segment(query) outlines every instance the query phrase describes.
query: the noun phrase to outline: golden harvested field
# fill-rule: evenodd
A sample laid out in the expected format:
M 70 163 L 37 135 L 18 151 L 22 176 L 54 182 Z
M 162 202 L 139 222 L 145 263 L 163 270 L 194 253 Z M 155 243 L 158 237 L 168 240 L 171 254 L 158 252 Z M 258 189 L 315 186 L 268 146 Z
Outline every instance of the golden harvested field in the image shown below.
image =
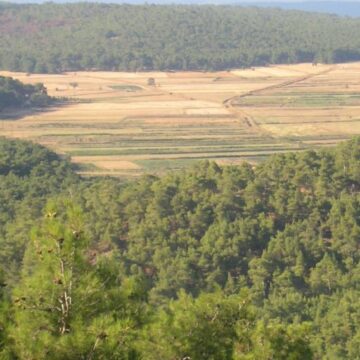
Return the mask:
M 309 64 L 285 65 L 219 72 L 154 72 L 148 73 L 90 72 L 67 73 L 59 75 L 27 75 L 23 73 L 0 72 L 1 75 L 11 76 L 27 83 L 43 82 L 51 95 L 70 99 L 65 105 L 40 111 L 2 113 L 0 123 L 0 135 L 31 140 L 42 144 L 62 154 L 68 154 L 79 166 L 80 172 L 86 175 L 112 175 L 128 177 L 146 173 L 160 173 L 169 169 L 178 169 L 200 159 L 213 159 L 222 164 L 237 164 L 244 160 L 257 161 L 273 153 L 330 145 L 360 133 L 360 63 L 313 66 Z M 149 78 L 155 79 L 155 85 L 149 85 Z

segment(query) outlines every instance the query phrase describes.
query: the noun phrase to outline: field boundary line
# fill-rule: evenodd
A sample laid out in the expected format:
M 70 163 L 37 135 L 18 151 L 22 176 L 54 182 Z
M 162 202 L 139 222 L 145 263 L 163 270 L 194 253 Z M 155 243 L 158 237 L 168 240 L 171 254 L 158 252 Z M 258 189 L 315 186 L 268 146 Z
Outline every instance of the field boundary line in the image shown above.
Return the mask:
M 223 101 L 223 105 L 228 108 L 229 107 L 235 107 L 234 102 L 238 99 L 244 98 L 250 96 L 258 94 L 264 91 L 282 88 L 301 82 L 311 79 L 318 76 L 324 75 L 336 69 L 337 67 L 336 65 L 329 68 L 319 72 L 310 74 L 294 79 L 288 80 L 284 82 L 278 84 L 272 85 L 257 89 L 249 91 L 243 94 L 234 96 Z

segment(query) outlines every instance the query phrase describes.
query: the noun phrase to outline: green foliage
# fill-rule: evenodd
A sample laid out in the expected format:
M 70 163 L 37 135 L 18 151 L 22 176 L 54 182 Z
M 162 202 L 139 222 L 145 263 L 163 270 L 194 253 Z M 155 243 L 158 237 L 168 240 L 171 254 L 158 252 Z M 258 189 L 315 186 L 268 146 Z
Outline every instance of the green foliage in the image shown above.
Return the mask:
M 245 348 L 250 341 L 250 328 L 253 321 L 248 309 L 244 296 L 234 296 L 226 297 L 220 292 L 212 294 L 203 294 L 195 299 L 181 291 L 177 301 L 172 301 L 165 310 L 158 312 L 156 321 L 145 331 L 144 358 L 149 360 L 161 358 L 166 359 L 209 359 L 217 360 L 233 358 L 235 343 L 238 339 Z
M 22 259 L 29 232 L 35 220 L 40 217 L 48 196 L 64 191 L 70 192 L 79 179 L 75 174 L 69 162 L 62 159 L 57 155 L 41 146 L 28 143 L 0 138 L 0 258 L 0 262 L 9 277 L 13 277 L 18 271 L 19 265 Z
M 141 5 L 136 6 L 109 4 L 61 4 L 48 3 L 40 5 L 9 5 L 0 9 L 0 67 L 9 70 L 41 73 L 88 69 L 117 70 L 218 70 L 281 63 L 314 62 L 336 62 L 355 61 L 360 59 L 359 45 L 359 19 L 344 18 L 328 15 L 303 12 L 235 6 Z
M 4 289 L 6 286 L 5 275 L 2 269 L 0 267 L 0 355 L 2 354 L 2 350 L 5 346 L 6 338 L 5 330 L 6 326 L 6 318 L 5 314 L 6 308 L 4 296 Z
M 224 360 L 230 359 L 243 360 L 258 359 L 262 360 L 275 359 L 283 359 L 304 360 L 314 358 L 309 345 L 308 333 L 311 329 L 310 325 L 306 323 L 299 325 L 285 326 L 281 324 L 273 323 L 266 324 L 261 321 L 256 321 L 255 308 L 250 305 L 248 295 L 242 292 L 238 295 L 225 296 L 219 289 L 215 292 L 210 294 L 202 294 L 195 299 L 181 291 L 176 301 L 171 301 L 163 311 L 158 312 L 156 319 L 149 327 L 145 329 L 144 336 L 145 340 L 142 344 L 144 358 L 149 360 L 161 358 L 166 359 L 190 359 L 199 360 L 203 359 Z
M 15 307 L 15 325 L 11 332 L 13 346 L 18 357 L 22 359 L 65 359 L 74 358 L 101 359 L 105 358 L 128 359 L 130 354 L 132 359 L 136 358 L 131 343 L 134 338 L 134 330 L 141 325 L 141 297 L 137 297 L 130 283 L 122 283 L 117 280 L 116 271 L 108 278 L 106 269 L 109 265 L 100 262 L 96 267 L 92 264 L 88 254 L 82 213 L 80 208 L 70 204 L 49 204 L 46 210 L 45 220 L 41 226 L 32 232 L 32 240 L 29 244 L 25 257 L 21 280 L 13 292 L 13 303 Z
M 54 99 L 48 96 L 46 88 L 41 84 L 34 85 L 24 84 L 19 81 L 9 77 L 0 76 L 0 112 L 7 108 L 41 107 L 47 106 L 54 102 Z
M 358 253 L 360 226 L 360 139 L 356 138 L 330 150 L 275 155 L 256 167 L 248 165 L 221 167 L 212 162 L 202 161 L 185 171 L 170 173 L 161 178 L 146 176 L 128 183 L 109 178 L 86 180 L 77 177 L 68 162 L 39 146 L 1 139 L 0 144 L 0 255 L 5 286 L 0 291 L 0 355 L 7 359 L 67 359 L 71 358 L 116 359 L 232 359 L 236 360 L 305 359 L 357 359 L 359 351 L 360 297 L 360 258 Z M 61 307 L 66 294 L 71 294 L 72 302 L 66 317 Z M 44 216 L 41 209 L 48 203 Z M 27 235 L 35 223 L 29 240 Z
M 299 325 L 290 325 L 286 327 L 283 325 L 274 323 L 267 326 L 267 327 L 260 321 L 253 336 L 253 342 L 256 342 L 253 353 L 247 357 L 238 357 L 238 359 L 251 359 L 266 360 L 270 359 L 283 360 L 306 360 L 313 359 L 313 354 L 308 344 L 309 340 L 308 332 L 311 331 L 311 326 L 307 323 Z

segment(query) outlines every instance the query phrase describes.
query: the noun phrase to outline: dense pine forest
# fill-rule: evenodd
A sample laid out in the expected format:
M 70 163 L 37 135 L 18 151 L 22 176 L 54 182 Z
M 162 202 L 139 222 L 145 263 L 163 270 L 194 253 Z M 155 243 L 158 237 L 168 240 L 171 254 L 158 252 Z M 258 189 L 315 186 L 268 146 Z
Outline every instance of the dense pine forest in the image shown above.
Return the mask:
M 235 6 L 139 5 L 139 6 L 107 4 L 58 4 L 49 3 L 41 5 L 18 5 L 0 4 L 0 68 L 8 70 L 43 73 L 55 73 L 68 70 L 80 70 L 89 69 L 138 71 L 145 70 L 216 70 L 279 63 L 320 62 L 333 63 L 360 60 L 360 19 L 343 18 L 332 15 L 316 14 L 298 11 L 250 8 Z
M 360 359 L 360 252 L 360 138 L 356 138 L 333 149 L 276 155 L 255 167 L 248 165 L 220 167 L 213 162 L 203 161 L 185 171 L 170 173 L 162 177 L 145 176 L 135 181 L 123 182 L 113 178 L 84 179 L 78 176 L 70 162 L 38 145 L 0 138 L 0 359 L 191 359 L 195 360 L 346 359 Z
M 14 108 L 19 109 L 19 108 L 42 107 L 47 106 L 55 102 L 55 99 L 47 95 L 47 90 L 42 83 L 35 85 L 26 85 L 19 81 L 9 77 L 0 76 L 0 113 L 5 109 L 10 108 Z

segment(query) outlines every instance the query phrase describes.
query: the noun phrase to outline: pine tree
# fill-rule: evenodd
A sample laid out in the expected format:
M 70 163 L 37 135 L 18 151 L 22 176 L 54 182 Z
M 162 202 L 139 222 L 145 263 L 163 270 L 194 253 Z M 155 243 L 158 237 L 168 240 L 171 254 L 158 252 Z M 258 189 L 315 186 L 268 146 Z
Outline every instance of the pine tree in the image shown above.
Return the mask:
M 70 203 L 63 203 L 59 207 L 51 203 L 47 208 L 45 218 L 40 226 L 32 231 L 30 244 L 26 252 L 20 283 L 14 291 L 13 298 L 15 317 L 15 326 L 12 330 L 12 337 L 16 354 L 21 359 L 95 359 L 99 358 L 120 359 L 137 358 L 129 343 L 134 337 L 134 329 L 138 326 L 139 314 L 138 301 L 133 301 L 136 309 L 130 310 L 125 298 L 135 296 L 126 284 L 119 284 L 116 273 L 107 270 L 105 263 L 94 264 L 94 259 L 89 249 L 84 231 L 83 215 L 80 208 Z

